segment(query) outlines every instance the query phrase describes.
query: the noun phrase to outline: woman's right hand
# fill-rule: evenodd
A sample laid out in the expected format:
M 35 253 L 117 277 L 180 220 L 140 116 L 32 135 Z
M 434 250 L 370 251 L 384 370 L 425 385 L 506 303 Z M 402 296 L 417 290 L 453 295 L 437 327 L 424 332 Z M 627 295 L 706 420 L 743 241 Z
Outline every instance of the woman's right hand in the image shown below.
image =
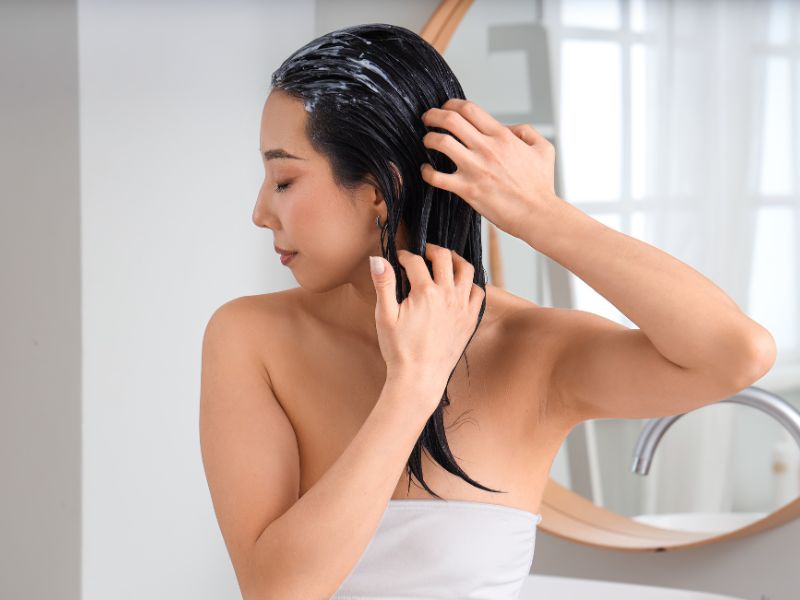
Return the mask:
M 475 328 L 485 292 L 473 279 L 475 270 L 472 264 L 452 250 L 428 242 L 425 255 L 432 264 L 433 279 L 430 275 L 422 256 L 403 250 L 398 250 L 398 260 L 405 270 L 411 287 L 408 297 L 398 304 L 396 297 L 396 275 L 390 263 L 382 257 L 373 257 L 385 266 L 382 274 L 371 273 L 377 294 L 375 317 L 380 349 L 387 366 L 387 377 L 398 376 L 429 384 L 441 391 L 431 412 L 438 406 L 449 376 L 457 364 Z

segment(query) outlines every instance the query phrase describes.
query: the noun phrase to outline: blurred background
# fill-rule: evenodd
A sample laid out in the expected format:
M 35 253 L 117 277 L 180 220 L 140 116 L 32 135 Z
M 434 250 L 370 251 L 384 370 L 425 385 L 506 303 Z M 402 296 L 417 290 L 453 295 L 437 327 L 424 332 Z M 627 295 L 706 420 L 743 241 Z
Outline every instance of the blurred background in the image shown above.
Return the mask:
M 771 331 L 780 350 L 774 368 L 756 384 L 798 408 L 800 401 L 800 297 L 798 292 L 800 203 L 796 166 L 800 165 L 797 80 L 798 3 L 787 1 L 674 2 L 638 0 L 561 1 L 553 3 L 475 0 L 444 53 L 468 95 L 505 124 L 530 122 L 557 146 L 557 193 L 602 223 L 669 252 L 713 280 L 751 317 Z M 738 514 L 728 522 L 737 527 L 781 507 L 800 495 L 800 449 L 788 430 L 768 414 L 742 405 L 715 404 L 677 420 L 659 445 L 648 477 L 631 473 L 633 451 L 645 420 L 602 419 L 576 427 L 553 466 L 552 477 L 596 503 L 614 511 L 683 529 L 729 530 L 723 521 L 650 519 L 656 514 Z M 630 327 L 637 326 L 586 283 L 515 237 L 499 232 L 503 287 L 538 303 L 590 311 Z
M 272 71 L 296 48 L 318 35 L 346 25 L 381 21 L 420 31 L 439 1 L 181 1 L 19 0 L 0 3 L 0 275 L 3 334 L 0 338 L 0 467 L 3 473 L 0 500 L 0 598 L 239 598 L 234 575 L 212 509 L 200 458 L 197 421 L 201 339 L 213 309 L 232 298 L 296 287 L 292 274 L 276 260 L 271 233 L 252 224 L 251 214 L 264 171 L 258 153 L 260 116 Z M 504 123 L 530 122 L 557 144 L 558 195 L 607 225 L 661 248 L 708 276 L 776 337 L 777 363 L 756 385 L 800 408 L 800 300 L 798 296 L 800 205 L 800 0 L 475 0 L 444 54 L 468 95 Z M 647 477 L 631 473 L 632 450 L 645 422 L 633 420 L 596 420 L 576 427 L 554 463 L 552 477 L 598 505 L 634 518 L 714 513 L 758 518 L 794 500 L 800 492 L 800 452 L 786 429 L 764 413 L 745 406 L 718 404 L 687 414 L 666 433 Z M 542 533 L 538 537 L 534 572 L 706 590 L 762 600 L 792 599 L 800 583 L 792 558 L 800 542 L 800 522 L 747 538 L 674 553 L 636 555 L 582 546 Z M 634 326 L 589 286 L 516 239 L 500 234 L 503 286 L 539 304 L 576 307 Z

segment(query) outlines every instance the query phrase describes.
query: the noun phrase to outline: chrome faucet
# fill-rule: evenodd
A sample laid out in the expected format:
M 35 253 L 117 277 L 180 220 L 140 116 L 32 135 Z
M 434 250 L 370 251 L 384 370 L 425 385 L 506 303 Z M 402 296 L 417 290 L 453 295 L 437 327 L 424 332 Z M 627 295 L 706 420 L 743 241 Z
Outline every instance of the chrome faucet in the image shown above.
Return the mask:
M 758 409 L 774 418 L 786 428 L 800 447 L 800 412 L 784 399 L 777 395 L 755 386 L 750 386 L 730 397 L 720 401 L 746 405 Z M 677 415 L 667 416 L 651 420 L 645 426 L 640 434 L 635 447 L 632 468 L 632 472 L 642 475 L 648 475 L 655 450 L 666 431 L 681 417 L 689 413 L 682 413 Z

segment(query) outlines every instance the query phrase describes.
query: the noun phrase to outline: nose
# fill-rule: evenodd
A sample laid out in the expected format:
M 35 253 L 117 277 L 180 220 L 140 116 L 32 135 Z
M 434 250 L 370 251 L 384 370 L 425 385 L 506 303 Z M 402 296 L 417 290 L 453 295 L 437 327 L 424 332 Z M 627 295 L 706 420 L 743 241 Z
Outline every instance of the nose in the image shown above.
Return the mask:
M 277 219 L 268 206 L 268 194 L 266 191 L 266 181 L 260 188 L 252 214 L 252 221 L 257 226 L 272 229 L 277 229 Z

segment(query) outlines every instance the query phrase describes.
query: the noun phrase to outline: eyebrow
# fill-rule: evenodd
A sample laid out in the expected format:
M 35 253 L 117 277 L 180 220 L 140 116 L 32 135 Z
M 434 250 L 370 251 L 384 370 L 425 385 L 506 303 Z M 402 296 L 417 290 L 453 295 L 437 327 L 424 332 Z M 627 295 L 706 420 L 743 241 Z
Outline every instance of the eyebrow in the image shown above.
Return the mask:
M 263 155 L 266 160 L 279 159 L 287 159 L 306 160 L 306 159 L 293 155 L 285 150 L 280 148 L 263 151 Z

